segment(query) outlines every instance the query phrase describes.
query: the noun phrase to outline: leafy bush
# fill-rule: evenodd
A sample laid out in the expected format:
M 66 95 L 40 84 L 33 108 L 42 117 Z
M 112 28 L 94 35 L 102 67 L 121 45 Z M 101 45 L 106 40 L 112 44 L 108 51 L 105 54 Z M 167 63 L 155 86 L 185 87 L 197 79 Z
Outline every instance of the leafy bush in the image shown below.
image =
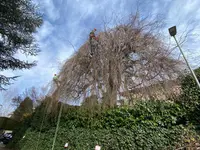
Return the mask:
M 13 133 L 13 137 L 14 137 L 12 141 L 8 144 L 8 147 L 14 148 L 18 148 L 19 147 L 18 143 L 23 137 L 26 132 L 26 131 L 30 126 L 32 118 L 32 116 L 30 115 L 27 117 L 21 122 L 20 123 L 14 130 Z
M 178 102 L 184 110 L 186 112 L 188 120 L 187 118 L 187 120 L 196 124 L 197 122 L 199 125 L 200 119 L 200 115 L 199 117 L 200 109 L 200 90 L 197 85 L 193 77 L 194 76 L 188 75 L 187 76 L 182 78 L 181 82 L 182 94 L 178 98 Z M 195 70 L 195 73 L 197 77 L 199 80 L 200 82 L 200 68 L 199 68 Z
M 101 145 L 102 150 L 118 150 L 125 149 L 129 150 L 136 149 L 143 149 L 147 150 L 151 149 L 155 150 L 166 149 L 173 149 L 177 146 L 175 141 L 181 140 L 181 135 L 183 135 L 184 131 L 182 126 L 178 126 L 170 130 L 163 128 L 155 128 L 147 127 L 145 128 L 138 126 L 133 129 L 119 128 L 118 130 L 117 128 L 108 130 L 106 129 L 99 129 L 95 130 L 82 128 L 68 129 L 61 127 L 58 133 L 58 138 L 55 146 L 55 150 L 62 150 L 65 143 L 68 142 L 70 150 L 85 150 L 94 149 L 94 146 L 97 144 Z M 29 130 L 26 135 L 26 138 L 20 141 L 19 145 L 21 145 L 21 150 L 35 150 L 37 145 L 37 141 L 38 133 L 34 131 Z M 50 150 L 53 142 L 53 137 L 55 130 L 55 128 L 41 134 L 41 139 L 39 140 L 38 149 L 41 150 Z
M 129 150 L 136 149 L 140 150 L 141 149 L 147 150 L 151 149 L 156 150 L 174 149 L 184 143 L 183 138 L 189 136 L 190 130 L 186 128 L 182 125 L 182 120 L 184 120 L 184 113 L 178 104 L 171 103 L 160 101 L 149 101 L 145 102 L 139 102 L 132 108 L 117 108 L 100 111 L 92 111 L 78 107 L 65 106 L 63 112 L 61 119 L 60 126 L 55 146 L 55 150 L 61 150 L 67 141 L 70 145 L 69 149 L 74 150 L 84 150 L 93 149 L 96 144 L 102 145 L 102 150 L 118 150 L 125 149 Z M 56 125 L 56 120 L 48 116 L 45 121 L 41 133 L 40 132 L 41 122 L 45 105 L 41 105 L 41 107 L 37 109 L 33 117 L 30 128 L 25 133 L 26 137 L 19 139 L 17 144 L 20 150 L 35 150 L 38 145 L 38 150 L 47 150 L 51 149 Z M 39 139 L 39 133 L 41 134 Z
M 185 119 L 184 117 L 184 113 L 177 103 L 176 104 L 160 101 L 148 101 L 144 102 L 138 102 L 132 109 L 128 108 L 120 108 L 112 110 L 107 111 L 109 112 L 104 113 L 104 128 L 111 127 L 121 127 L 125 126 L 128 128 L 134 127 L 135 125 L 146 126 L 157 126 L 165 128 L 171 128 L 172 126 L 181 124 Z

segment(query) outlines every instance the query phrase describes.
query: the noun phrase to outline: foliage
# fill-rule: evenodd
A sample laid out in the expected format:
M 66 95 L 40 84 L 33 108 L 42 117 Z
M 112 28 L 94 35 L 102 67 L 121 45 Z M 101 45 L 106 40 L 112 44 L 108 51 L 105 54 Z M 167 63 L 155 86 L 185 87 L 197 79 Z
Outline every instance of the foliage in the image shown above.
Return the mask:
M 188 75 L 184 77 L 183 76 L 181 83 L 182 92 L 180 96 L 179 98 L 178 96 L 178 103 L 181 104 L 181 107 L 184 108 L 184 109 L 187 114 L 188 120 L 192 120 L 192 122 L 199 123 L 200 121 L 200 115 L 199 117 L 200 109 L 200 90 L 197 85 L 193 77 L 194 76 Z M 195 70 L 195 73 L 199 81 L 200 81 L 200 68 L 199 68 Z
M 32 0 L 11 0 L 13 1 L 5 0 L 1 0 L 0 3 L 0 58 L 0 69 L 1 71 L 11 69 L 13 70 L 18 69 L 28 69 L 35 65 L 36 63 L 34 62 L 30 63 L 23 61 L 20 60 L 14 57 L 14 54 L 19 53 L 25 54 L 28 55 L 32 55 L 34 56 L 38 54 L 39 50 L 35 42 L 35 41 L 34 37 L 32 33 L 36 32 L 36 29 L 41 26 L 42 22 L 42 19 L 38 12 L 36 8 L 31 1 Z M 0 90 L 4 89 L 3 85 L 7 85 L 10 84 L 10 80 L 17 78 L 15 77 L 7 77 L 3 75 L 0 75 Z
M 133 108 L 122 107 L 124 108 L 116 108 L 100 111 L 93 111 L 80 107 L 74 107 L 66 105 L 64 107 L 63 114 L 61 118 L 60 126 L 56 142 L 56 150 L 63 149 L 64 144 L 68 142 L 70 146 L 69 149 L 84 150 L 93 149 L 96 144 L 102 145 L 102 150 L 141 149 L 147 150 L 152 149 L 156 150 L 165 149 L 175 149 L 175 148 L 185 144 L 184 139 L 194 139 L 196 132 L 191 132 L 191 129 L 184 127 L 183 120 L 185 120 L 185 114 L 178 104 L 160 101 L 148 101 L 146 102 L 137 102 Z M 37 108 L 35 113 L 34 113 L 30 127 L 25 134 L 25 138 L 18 141 L 19 149 L 24 150 L 28 149 L 31 150 L 35 149 L 38 143 L 38 149 L 45 150 L 51 149 L 56 126 L 56 119 L 48 116 L 46 116 L 41 133 L 40 139 L 38 141 L 38 136 L 40 131 L 42 119 L 45 112 L 45 106 L 47 109 L 45 102 L 39 107 Z
M 21 121 L 28 116 L 30 116 L 32 114 L 33 110 L 33 103 L 31 99 L 27 97 L 28 98 L 23 99 L 25 100 L 21 102 L 17 109 L 16 109 L 11 117 L 12 118 L 16 120 Z
M 30 115 L 24 119 L 21 123 L 19 123 L 21 124 L 16 127 L 15 128 L 13 132 L 13 135 L 14 139 L 9 143 L 8 147 L 17 148 L 19 147 L 18 142 L 22 139 L 26 132 L 26 131 L 30 126 L 30 124 L 32 120 L 32 116 Z
M 110 127 L 119 127 L 126 126 L 127 128 L 131 128 L 135 125 L 146 126 L 157 126 L 165 128 L 170 128 L 176 125 L 182 124 L 184 122 L 185 118 L 184 114 L 185 114 L 179 106 L 179 105 L 171 103 L 159 101 L 149 101 L 145 102 L 137 102 L 133 109 L 123 108 L 116 109 L 109 111 L 105 114 L 104 126 L 105 128 Z
M 183 127 L 179 126 L 170 130 L 162 128 L 156 128 L 146 127 L 145 129 L 138 126 L 134 129 L 118 128 L 108 130 L 104 129 L 98 129 L 96 130 L 80 128 L 71 129 L 63 128 L 61 127 L 59 131 L 55 149 L 61 150 L 67 141 L 70 145 L 69 149 L 74 150 L 74 149 L 79 150 L 84 150 L 93 149 L 96 144 L 102 145 L 102 150 L 110 150 L 131 149 L 129 150 L 136 149 L 143 149 L 147 150 L 152 149 L 173 149 L 176 144 L 173 140 L 178 141 L 184 133 Z M 32 150 L 36 149 L 38 133 L 32 130 L 27 131 L 25 139 L 21 140 L 19 144 L 22 150 L 26 150 L 27 149 Z M 45 150 L 51 149 L 53 136 L 55 131 L 55 128 L 51 129 L 46 132 L 42 133 L 38 149 Z
M 46 130 L 49 130 L 50 127 L 51 129 L 52 125 L 52 121 L 55 125 L 56 120 L 55 115 L 53 118 L 52 115 L 47 113 L 47 109 L 49 104 L 50 104 L 51 98 L 47 97 L 46 100 L 41 103 L 40 107 L 38 107 L 35 109 L 35 113 L 32 115 L 34 116 L 31 123 L 32 128 L 38 131 L 40 131 L 41 129 L 42 132 Z M 42 126 L 40 125 L 43 124 Z
M 20 96 L 16 96 L 12 98 L 12 105 L 16 107 L 19 107 L 20 104 L 23 100 L 24 99 Z
M 16 128 L 16 126 L 20 125 L 19 124 L 19 122 L 10 118 L 4 117 L 0 117 L 0 129 L 8 130 L 12 130 Z

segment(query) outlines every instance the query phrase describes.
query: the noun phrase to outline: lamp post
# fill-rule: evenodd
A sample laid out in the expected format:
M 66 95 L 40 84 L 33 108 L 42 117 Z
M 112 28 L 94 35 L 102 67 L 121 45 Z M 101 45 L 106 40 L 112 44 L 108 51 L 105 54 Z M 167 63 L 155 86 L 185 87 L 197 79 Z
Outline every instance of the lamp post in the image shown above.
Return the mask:
M 171 36 L 174 38 L 177 45 L 182 54 L 184 59 L 186 63 L 194 78 L 200 90 L 200 84 L 194 72 L 190 66 L 181 48 L 175 36 L 177 32 L 176 30 L 176 26 L 174 26 L 168 29 Z

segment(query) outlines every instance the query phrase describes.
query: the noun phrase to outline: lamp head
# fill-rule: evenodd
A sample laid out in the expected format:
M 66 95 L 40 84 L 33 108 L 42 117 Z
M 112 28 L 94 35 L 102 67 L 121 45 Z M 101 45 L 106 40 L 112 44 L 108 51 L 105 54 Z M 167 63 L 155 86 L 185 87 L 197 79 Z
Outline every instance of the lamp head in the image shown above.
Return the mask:
M 168 29 L 169 31 L 169 33 L 171 36 L 175 36 L 177 32 L 176 30 L 176 26 L 174 26 Z

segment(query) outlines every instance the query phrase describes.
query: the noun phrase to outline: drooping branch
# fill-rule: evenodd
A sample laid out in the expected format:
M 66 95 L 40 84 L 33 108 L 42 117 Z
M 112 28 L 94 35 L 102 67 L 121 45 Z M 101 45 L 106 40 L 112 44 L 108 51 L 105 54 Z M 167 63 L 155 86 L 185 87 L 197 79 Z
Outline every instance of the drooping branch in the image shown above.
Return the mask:
M 81 98 L 90 88 L 89 95 L 103 95 L 107 93 L 110 106 L 114 106 L 117 101 L 117 96 L 122 91 L 132 90 L 153 84 L 159 81 L 162 81 L 175 79 L 179 72 L 181 62 L 174 59 L 165 43 L 160 39 L 160 35 L 155 35 L 154 32 L 159 29 L 160 24 L 158 21 L 152 22 L 148 22 L 147 19 L 139 20 L 138 16 L 133 16 L 129 23 L 117 26 L 112 29 L 108 29 L 104 32 L 99 33 L 99 40 L 91 43 L 87 42 L 80 48 L 74 56 L 67 60 L 62 69 L 60 74 L 61 86 L 58 88 L 59 92 L 59 98 L 69 100 L 73 99 L 76 100 Z M 93 45 L 94 56 L 89 57 L 89 53 Z

